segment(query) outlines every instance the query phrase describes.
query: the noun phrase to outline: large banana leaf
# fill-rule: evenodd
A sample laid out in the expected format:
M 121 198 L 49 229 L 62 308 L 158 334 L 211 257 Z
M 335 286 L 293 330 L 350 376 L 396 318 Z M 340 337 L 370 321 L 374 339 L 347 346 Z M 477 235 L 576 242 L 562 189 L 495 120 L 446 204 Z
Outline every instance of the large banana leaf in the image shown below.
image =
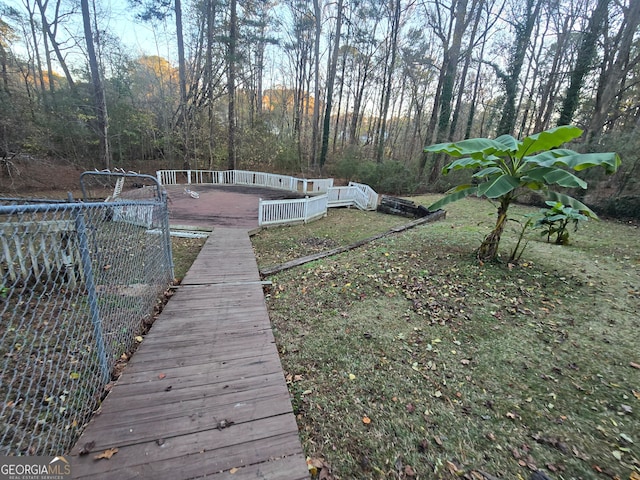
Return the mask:
M 534 155 L 525 157 L 524 159 L 525 163 L 530 164 L 539 164 L 543 162 L 567 156 L 576 155 L 577 152 L 567 149 L 554 149 Z
M 565 170 L 554 167 L 539 167 L 528 170 L 522 179 L 526 183 L 533 182 L 551 184 L 556 184 L 563 187 L 572 188 L 578 188 L 587 189 L 587 183 L 575 175 Z
M 578 137 L 582 134 L 582 130 L 574 126 L 564 125 L 547 130 L 524 138 L 521 142 L 516 155 L 518 158 L 544 150 L 548 150 L 559 146 Z
M 472 138 L 453 143 L 441 143 L 425 147 L 424 151 L 434 153 L 445 153 L 454 157 L 460 157 L 467 156 L 478 159 L 483 158 L 488 155 L 494 154 L 499 155 L 503 155 L 511 153 L 509 145 L 495 140 L 484 138 Z
M 495 166 L 490 166 L 486 168 L 485 168 L 480 171 L 476 172 L 473 176 L 473 177 L 478 178 L 480 178 L 492 175 L 503 172 L 503 169 L 499 167 Z
M 451 171 L 455 170 L 484 167 L 491 165 L 493 165 L 493 161 L 488 161 L 484 159 L 478 159 L 466 157 L 455 160 L 443 168 L 443 175 Z
M 564 166 L 572 169 L 578 171 L 597 166 L 603 167 L 608 175 L 616 172 L 621 163 L 620 157 L 615 152 L 607 152 L 605 153 L 590 153 L 584 154 L 574 153 L 569 155 L 553 158 L 546 158 L 546 155 L 531 157 L 530 160 L 542 167 L 555 167 Z M 537 161 L 538 157 L 544 158 L 544 161 Z
M 428 210 L 433 211 L 440 209 L 444 206 L 448 204 L 477 193 L 478 187 L 477 185 L 461 185 L 449 191 L 446 196 L 442 198 L 428 207 Z
M 504 174 L 490 181 L 484 183 L 478 186 L 478 195 L 487 197 L 493 199 L 501 197 L 514 190 L 521 185 L 520 179 L 511 175 Z
M 519 148 L 519 143 L 513 136 L 504 134 L 500 136 L 495 139 L 495 142 L 502 144 L 505 151 L 512 153 L 516 153 Z
M 553 201 L 562 203 L 564 205 L 569 206 L 579 211 L 589 217 L 595 219 L 599 218 L 590 208 L 581 202 L 576 199 L 565 194 L 560 193 L 552 191 L 549 191 L 547 195 L 548 198 Z

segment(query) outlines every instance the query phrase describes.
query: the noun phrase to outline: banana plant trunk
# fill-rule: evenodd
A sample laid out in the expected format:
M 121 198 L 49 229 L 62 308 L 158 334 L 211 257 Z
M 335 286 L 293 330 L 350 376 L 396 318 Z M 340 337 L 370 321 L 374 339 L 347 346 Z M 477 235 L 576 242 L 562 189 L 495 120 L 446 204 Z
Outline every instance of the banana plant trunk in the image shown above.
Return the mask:
M 501 237 L 507 222 L 507 214 L 512 198 L 509 194 L 500 200 L 500 205 L 498 209 L 498 215 L 495 227 L 492 231 L 483 241 L 477 252 L 477 258 L 481 261 L 492 261 L 496 259 L 498 254 L 498 249 Z

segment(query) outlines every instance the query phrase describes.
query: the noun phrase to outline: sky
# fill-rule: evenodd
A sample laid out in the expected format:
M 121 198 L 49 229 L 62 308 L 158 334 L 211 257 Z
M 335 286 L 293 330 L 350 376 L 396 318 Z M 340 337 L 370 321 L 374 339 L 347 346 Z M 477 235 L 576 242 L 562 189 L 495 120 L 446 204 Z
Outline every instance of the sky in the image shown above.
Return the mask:
M 170 20 L 166 26 L 162 25 L 157 26 L 155 30 L 150 24 L 135 20 L 135 14 L 129 6 L 127 0 L 89 0 L 90 5 L 95 4 L 99 12 L 99 24 L 100 28 L 110 32 L 120 38 L 123 44 L 131 55 L 136 56 L 145 54 L 162 56 L 171 59 L 173 46 L 167 43 L 167 33 L 171 36 L 174 28 Z M 83 36 L 82 18 L 78 0 L 62 0 L 63 5 L 68 5 L 71 1 L 78 6 L 77 11 L 72 20 L 66 23 L 65 27 L 71 35 Z M 34 0 L 0 0 L 0 3 L 14 8 L 26 16 L 27 10 L 25 3 L 34 4 Z M 57 0 L 49 0 L 49 5 L 54 6 Z M 63 38 L 65 31 L 60 31 L 61 38 Z

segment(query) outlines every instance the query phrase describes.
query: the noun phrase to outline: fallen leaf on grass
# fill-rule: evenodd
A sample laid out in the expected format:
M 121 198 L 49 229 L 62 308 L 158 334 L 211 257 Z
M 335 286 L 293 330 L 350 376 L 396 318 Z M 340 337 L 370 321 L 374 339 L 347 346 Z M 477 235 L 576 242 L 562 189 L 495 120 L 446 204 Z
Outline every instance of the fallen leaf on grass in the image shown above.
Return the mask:
M 447 461 L 446 463 L 447 467 L 451 474 L 460 477 L 463 473 L 463 471 L 461 467 L 456 463 L 452 461 Z
M 632 471 L 630 475 L 629 480 L 640 480 L 640 474 L 634 471 Z
M 332 480 L 333 478 L 329 464 L 320 458 L 315 458 L 307 457 L 306 461 L 308 468 L 309 472 L 311 476 L 320 480 Z
M 313 458 L 307 457 L 306 462 L 308 466 L 308 468 L 312 475 L 316 475 L 318 469 L 322 469 L 324 465 L 324 463 L 322 459 L 318 458 Z
M 414 470 L 410 465 L 406 465 L 404 469 L 404 474 L 408 477 L 415 477 L 416 475 L 415 471 Z
M 589 456 L 588 456 L 579 450 L 574 446 L 572 449 L 574 456 L 582 460 L 588 461 L 589 460 Z
M 118 448 L 110 448 L 99 454 L 94 456 L 95 461 L 96 460 L 103 459 L 110 459 L 118 452 Z
M 365 416 L 362 418 L 362 422 L 366 425 L 370 424 L 371 423 L 371 419 L 367 416 Z

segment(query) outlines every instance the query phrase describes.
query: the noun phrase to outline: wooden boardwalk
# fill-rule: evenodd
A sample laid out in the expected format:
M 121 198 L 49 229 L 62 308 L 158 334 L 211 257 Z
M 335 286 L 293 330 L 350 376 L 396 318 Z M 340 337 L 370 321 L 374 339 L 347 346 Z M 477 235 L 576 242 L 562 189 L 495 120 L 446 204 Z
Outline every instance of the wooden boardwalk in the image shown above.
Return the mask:
M 215 228 L 177 292 L 171 299 L 106 399 L 71 452 L 73 478 L 179 480 L 205 477 L 210 478 L 295 480 L 309 477 L 287 388 L 270 325 L 253 250 L 246 229 Z M 96 455 L 115 448 L 119 450 L 109 459 L 95 459 Z M 90 453 L 78 455 L 83 448 Z

